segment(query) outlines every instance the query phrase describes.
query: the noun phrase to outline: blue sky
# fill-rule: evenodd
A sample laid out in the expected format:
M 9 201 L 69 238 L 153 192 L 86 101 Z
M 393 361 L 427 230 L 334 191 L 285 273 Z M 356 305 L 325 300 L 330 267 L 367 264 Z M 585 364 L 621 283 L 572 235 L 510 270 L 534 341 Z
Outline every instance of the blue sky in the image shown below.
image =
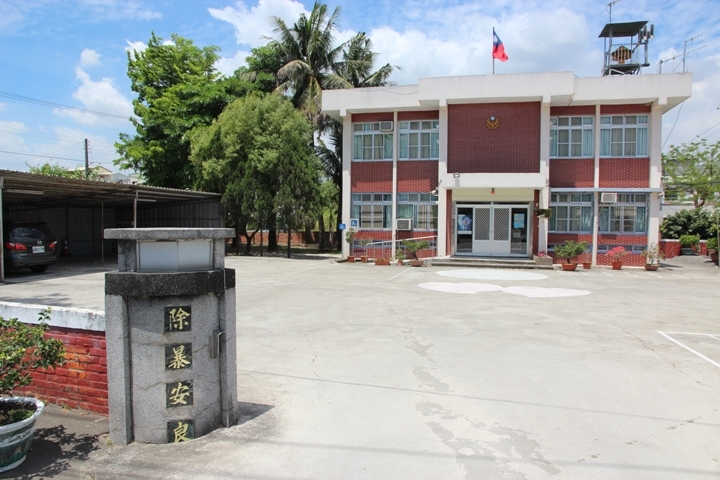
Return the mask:
M 195 42 L 198 46 L 217 45 L 222 49 L 218 69 L 227 74 L 242 65 L 251 48 L 267 43 L 263 36 L 273 36 L 269 17 L 276 15 L 291 23 L 314 2 L 287 0 L 209 1 L 133 0 L 0 0 L 0 168 L 22 171 L 47 161 L 72 168 L 84 164 L 83 139 L 89 139 L 91 164 L 118 170 L 111 163 L 117 156 L 113 146 L 120 132 L 134 132 L 127 118 L 132 112 L 131 102 L 134 97 L 126 73 L 128 49 L 142 49 L 153 31 L 167 40 L 174 32 Z M 390 79 L 399 84 L 415 84 L 418 78 L 434 76 L 490 74 L 492 70 L 491 49 L 493 26 L 504 43 L 510 61 L 496 64 L 496 73 L 511 73 L 571 70 L 581 77 L 598 76 L 602 63 L 602 40 L 596 38 L 607 21 L 606 1 L 544 0 L 447 1 L 425 0 L 365 0 L 361 2 L 327 2 L 330 7 L 341 6 L 339 42 L 362 30 L 370 34 L 379 64 L 390 63 L 403 68 Z M 717 0 L 674 1 L 666 0 L 622 0 L 613 7 L 613 21 L 647 20 L 655 25 L 655 37 L 650 44 L 650 65 L 643 74 L 657 74 L 659 61 L 681 53 L 686 39 L 703 35 L 688 44 L 688 50 L 706 46 L 687 57 L 688 70 L 694 74 L 693 98 L 664 116 L 663 133 L 666 146 L 691 141 L 700 135 L 711 141 L 720 141 L 720 10 Z M 682 71 L 680 58 L 663 63 L 663 72 Z M 99 115 L 56 107 L 61 105 L 107 114 Z

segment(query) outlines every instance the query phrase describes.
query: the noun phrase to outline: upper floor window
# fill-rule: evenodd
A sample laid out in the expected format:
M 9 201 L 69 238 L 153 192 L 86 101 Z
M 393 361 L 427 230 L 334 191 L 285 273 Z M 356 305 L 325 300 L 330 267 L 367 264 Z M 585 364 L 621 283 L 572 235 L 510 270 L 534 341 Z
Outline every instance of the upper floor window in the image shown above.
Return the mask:
M 439 159 L 439 121 L 435 120 L 429 121 L 407 121 L 399 122 L 399 159 Z
M 551 195 L 551 202 L 550 206 L 552 214 L 549 220 L 549 231 L 553 232 L 582 233 L 592 232 L 593 210 L 593 195 L 588 193 L 555 193 Z
M 551 128 L 550 157 L 569 157 L 573 158 L 582 157 L 591 157 L 594 155 L 593 148 L 593 129 L 594 117 L 590 116 L 578 117 L 553 117 L 550 119 L 551 123 Z
M 605 233 L 647 233 L 647 212 L 648 194 L 618 194 L 616 203 L 610 204 L 601 204 L 599 210 L 599 231 Z
M 357 194 L 352 194 L 351 218 L 355 218 L 359 219 L 359 225 L 361 229 L 371 229 L 378 230 L 391 228 L 392 216 L 392 194 L 388 193 L 359 193 Z
M 648 115 L 618 115 L 614 116 L 601 116 L 601 138 L 600 155 L 604 156 L 623 157 L 648 156 Z
M 380 130 L 380 122 L 374 122 L 372 123 L 357 123 L 353 124 L 353 160 L 392 160 L 393 154 L 393 137 L 392 133 L 384 132 Z
M 413 228 L 419 230 L 437 230 L 438 226 L 438 196 L 427 193 L 398 193 L 397 218 L 409 218 L 413 219 Z

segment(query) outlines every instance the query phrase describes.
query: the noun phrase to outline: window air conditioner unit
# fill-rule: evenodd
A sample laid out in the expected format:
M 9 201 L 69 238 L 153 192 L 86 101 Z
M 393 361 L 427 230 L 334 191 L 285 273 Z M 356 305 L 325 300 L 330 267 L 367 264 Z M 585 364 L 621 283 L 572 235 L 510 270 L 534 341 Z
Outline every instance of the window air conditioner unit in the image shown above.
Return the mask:
M 408 231 L 412 230 L 412 219 L 410 218 L 400 218 L 396 219 L 396 230 L 401 231 Z
M 380 131 L 386 132 L 394 130 L 393 129 L 393 121 L 383 121 L 381 122 L 380 123 Z
M 602 193 L 601 194 L 601 203 L 616 203 L 617 201 L 617 193 L 608 193 L 604 192 Z

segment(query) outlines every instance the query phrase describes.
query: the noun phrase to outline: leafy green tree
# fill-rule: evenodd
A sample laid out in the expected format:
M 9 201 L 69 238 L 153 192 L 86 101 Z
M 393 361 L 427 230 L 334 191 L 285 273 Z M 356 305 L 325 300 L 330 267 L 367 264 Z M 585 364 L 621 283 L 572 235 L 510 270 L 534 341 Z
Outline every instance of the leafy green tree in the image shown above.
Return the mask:
M 195 127 L 209 125 L 235 96 L 230 91 L 235 84 L 218 81 L 220 76 L 213 66 L 219 58 L 218 47 L 212 46 L 201 48 L 194 45 L 192 41 L 174 34 L 171 43 L 166 43 L 153 33 L 144 52 L 128 52 L 128 75 L 131 81 L 131 89 L 139 95 L 133 101 L 135 117 L 130 119 L 138 132 L 134 136 L 122 133 L 115 146 L 122 157 L 114 162 L 124 168 L 141 172 L 148 185 L 178 188 L 192 187 L 195 173 L 189 160 L 190 144 L 187 133 Z
M 307 140 L 312 132 L 311 124 L 287 99 L 276 95 L 253 94 L 232 102 L 211 126 L 196 129 L 191 133 L 192 161 L 200 174 L 197 187 L 225 192 L 221 201 L 238 231 L 245 234 L 247 254 L 254 234 L 247 232 L 248 227 L 256 232 L 264 224 L 276 221 L 292 230 L 300 227 L 318 212 L 319 182 L 319 163 Z
M 720 189 L 720 141 L 713 144 L 708 145 L 705 139 L 678 146 L 671 146 L 668 153 L 662 155 L 662 162 L 666 183 L 666 196 L 671 197 L 676 197 L 680 200 L 691 200 L 696 209 L 703 207 L 706 203 L 715 200 Z
M 69 170 L 57 164 L 52 164 L 48 162 L 38 166 L 29 166 L 29 173 L 67 178 L 81 179 L 85 178 L 85 173 L 84 169 L 73 170 Z M 95 179 L 95 169 L 91 169 L 89 179 Z
M 683 235 L 698 235 L 702 239 L 707 239 L 716 237 L 717 233 L 716 220 L 715 216 L 710 210 L 701 207 L 697 209 L 681 210 L 665 218 L 660 225 L 660 230 L 662 238 L 667 239 L 678 239 Z

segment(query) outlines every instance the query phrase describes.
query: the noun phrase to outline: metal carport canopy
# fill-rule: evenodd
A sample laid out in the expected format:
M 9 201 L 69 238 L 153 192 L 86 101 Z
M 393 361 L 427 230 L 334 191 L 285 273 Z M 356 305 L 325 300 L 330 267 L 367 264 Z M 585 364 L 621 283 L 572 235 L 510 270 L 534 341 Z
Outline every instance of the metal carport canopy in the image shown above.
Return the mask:
M 137 197 L 138 202 L 150 202 L 158 204 L 210 201 L 219 201 L 222 194 L 156 187 L 140 185 L 65 178 L 5 170 L 0 170 L 0 176 L 3 180 L 2 191 L 2 207 L 8 207 L 21 205 L 35 207 L 93 206 L 103 205 L 109 207 L 132 204 Z

